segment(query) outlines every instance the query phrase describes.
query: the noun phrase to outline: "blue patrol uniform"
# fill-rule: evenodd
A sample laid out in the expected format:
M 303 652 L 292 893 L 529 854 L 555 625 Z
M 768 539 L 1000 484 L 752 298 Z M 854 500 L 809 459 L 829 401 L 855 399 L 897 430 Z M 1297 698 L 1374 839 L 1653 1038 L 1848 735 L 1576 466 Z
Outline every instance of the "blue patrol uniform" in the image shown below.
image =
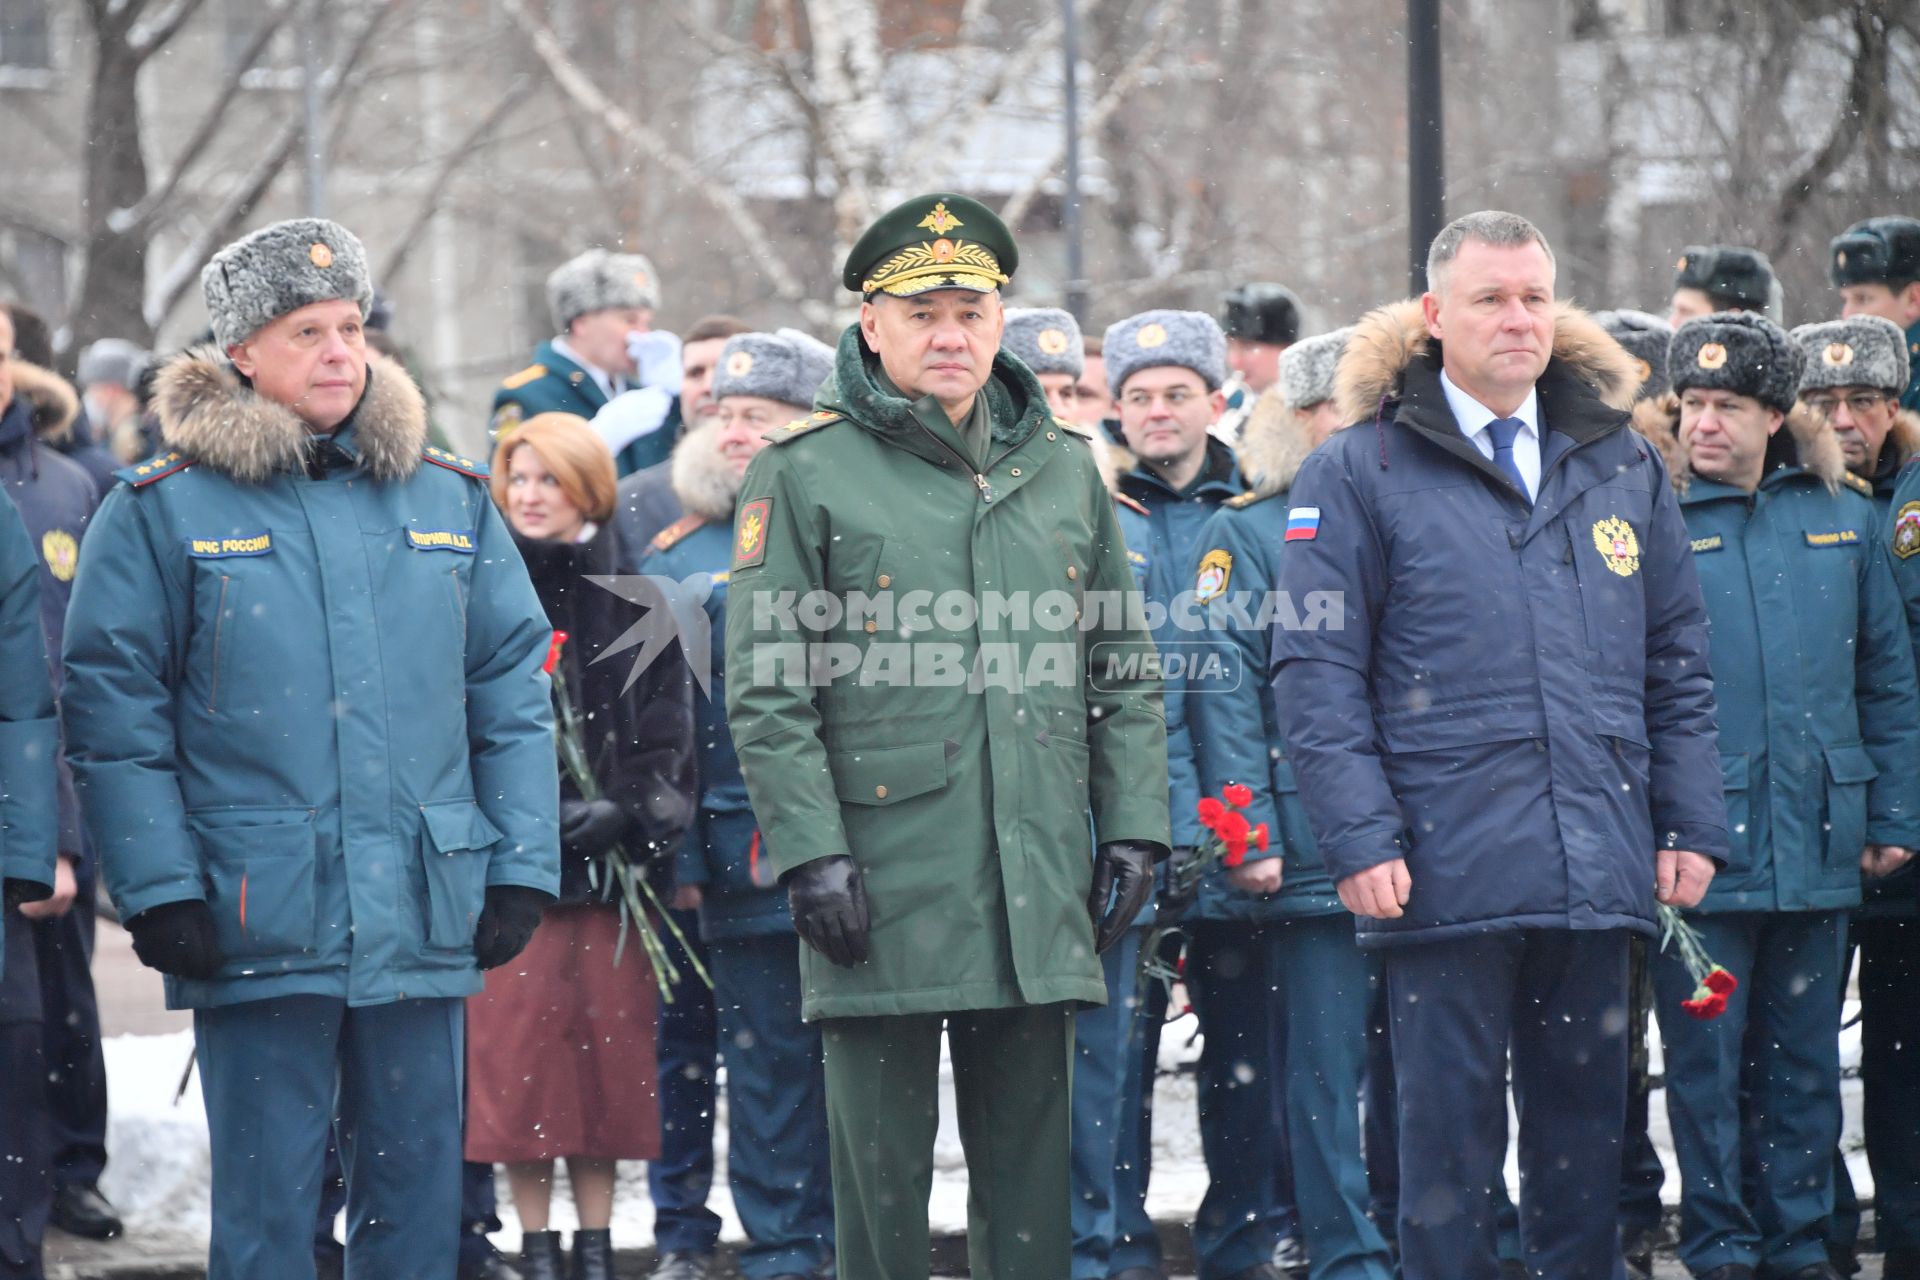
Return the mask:
M 106 883 L 125 919 L 174 901 L 205 900 L 224 963 L 209 980 L 166 979 L 168 1006 L 193 1010 L 213 1154 L 212 1277 L 282 1277 L 307 1271 L 327 1127 L 336 1102 L 349 1191 L 348 1269 L 393 1276 L 451 1274 L 458 1212 L 463 998 L 481 989 L 471 943 L 487 889 L 501 885 L 557 893 L 557 771 L 544 660 L 551 631 L 477 463 L 427 446 L 420 395 L 396 364 L 374 356 L 361 404 L 330 436 L 314 437 L 291 412 L 256 395 L 218 351 L 202 347 L 163 369 L 156 394 L 169 452 L 122 472 L 90 529 L 68 619 L 65 714 L 69 751 Z
M 1652 932 L 1655 848 L 1687 849 L 1724 861 L 1728 844 L 1720 796 L 1697 786 L 1717 765 L 1705 618 L 1682 519 L 1660 457 L 1626 426 L 1637 374 L 1601 329 L 1570 308 L 1557 315 L 1552 357 L 1537 383 L 1542 469 L 1534 498 L 1462 433 L 1441 384 L 1442 354 L 1411 301 L 1363 319 L 1341 363 L 1343 410 L 1358 424 L 1335 435 L 1304 462 L 1291 490 L 1280 588 L 1302 610 L 1301 625 L 1272 630 L 1276 708 L 1321 855 L 1334 881 L 1404 857 L 1413 889 L 1400 918 L 1359 920 L 1360 945 L 1382 951 L 1392 1004 L 1401 1137 L 1400 1247 L 1406 1278 L 1495 1276 L 1496 1187 L 1505 1158 L 1507 1057 L 1523 1115 L 1521 1232 L 1526 1265 L 1537 1274 L 1606 1280 L 1620 1264 L 1615 1219 L 1627 1068 L 1624 1008 L 1628 931 Z
M 41 618 L 39 552 L 4 487 L 0 487 L 0 661 L 9 676 L 0 686 L 0 872 L 0 879 L 37 886 L 34 897 L 51 893 L 55 872 L 57 818 L 55 762 L 59 754 L 59 739 Z M 9 1119 L 0 1129 L 0 1275 L 11 1280 L 41 1280 L 41 1245 L 52 1197 L 39 986 L 36 959 L 26 919 L 9 906 L 0 912 L 0 1113 Z
M 1722 1017 L 1700 1022 L 1680 1010 L 1695 984 L 1675 955 L 1655 960 L 1656 1004 L 1667 1052 L 1668 1101 L 1683 1180 L 1681 1257 L 1696 1274 L 1734 1262 L 1785 1274 L 1823 1261 L 1833 1188 L 1828 1176 L 1840 1126 L 1838 1022 L 1845 967 L 1845 912 L 1861 902 L 1860 851 L 1867 842 L 1913 846 L 1920 837 L 1920 700 L 1909 637 L 1868 483 L 1846 474 L 1829 428 L 1797 410 L 1769 444 L 1766 470 L 1754 494 L 1674 469 L 1685 485 L 1681 500 L 1710 620 L 1732 859 L 1692 918 L 1711 956 L 1740 981 Z M 1641 411 L 1650 436 L 1672 444 L 1679 408 L 1670 398 Z
M 1267 964 L 1212 965 L 1188 974 L 1207 1039 L 1201 1071 L 1202 1136 L 1212 1180 L 1195 1232 L 1197 1251 L 1213 1219 L 1233 1226 L 1258 1221 L 1267 1206 L 1248 1197 L 1281 1158 L 1290 1164 L 1299 1219 L 1314 1276 L 1389 1280 L 1394 1271 L 1386 1239 L 1368 1216 L 1369 1192 L 1357 1106 L 1366 1066 L 1367 1027 L 1380 978 L 1378 958 L 1359 951 L 1349 917 L 1318 854 L 1268 687 L 1269 638 L 1259 612 L 1274 600 L 1287 524 L 1287 488 L 1307 443 L 1297 424 L 1285 423 L 1277 466 L 1262 469 L 1259 487 L 1227 501 L 1202 531 L 1193 578 L 1194 597 L 1206 608 L 1209 647 L 1222 658 L 1215 686 L 1187 698 L 1185 706 L 1201 793 L 1218 797 L 1226 785 L 1239 782 L 1253 791 L 1245 816 L 1271 833 L 1269 851 L 1248 850 L 1247 859 L 1284 858 L 1280 892 L 1261 898 L 1231 888 L 1223 867 L 1210 868 L 1191 913 L 1204 933 L 1239 931 Z M 1245 1070 L 1255 1063 L 1276 1084 L 1287 1125 L 1281 1130 L 1265 1122 L 1261 1090 L 1246 1088 Z M 1255 421 L 1241 449 L 1264 452 L 1269 425 Z M 1284 1062 L 1264 1062 L 1269 1032 L 1287 1048 Z M 1231 1255 L 1210 1273 L 1231 1275 L 1240 1255 Z M 1262 1149 L 1281 1142 L 1285 1153 Z
M 655 536 L 641 564 L 642 572 L 710 587 L 704 606 L 707 634 L 683 638 L 709 647 L 709 686 L 695 701 L 700 787 L 699 811 L 676 860 L 675 882 L 701 886 L 699 925 L 713 979 L 718 1038 L 727 1067 L 729 1112 L 728 1184 L 748 1240 L 738 1262 L 748 1280 L 812 1273 L 833 1255 L 834 1221 L 821 1040 L 818 1024 L 802 1023 L 799 949 L 783 889 L 779 886 L 751 810 L 725 715 L 725 613 L 733 547 L 731 512 L 684 516 Z M 710 433 L 691 433 L 691 447 L 711 449 Z

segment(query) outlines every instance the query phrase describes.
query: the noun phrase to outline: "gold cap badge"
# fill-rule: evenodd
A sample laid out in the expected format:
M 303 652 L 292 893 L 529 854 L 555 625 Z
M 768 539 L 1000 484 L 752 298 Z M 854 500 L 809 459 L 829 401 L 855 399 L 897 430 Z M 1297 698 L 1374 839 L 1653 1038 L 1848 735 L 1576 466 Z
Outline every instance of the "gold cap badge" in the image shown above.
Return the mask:
M 939 201 L 931 212 L 916 225 L 932 231 L 935 235 L 944 237 L 951 229 L 965 225 L 946 208 L 944 201 Z
M 1636 358 L 1634 362 L 1640 380 L 1643 384 L 1652 377 L 1652 369 L 1650 363 L 1643 359 Z
M 1048 328 L 1039 332 L 1036 339 L 1037 346 L 1044 353 L 1052 355 L 1064 354 L 1068 349 L 1069 341 L 1066 334 L 1058 328 Z
M 317 267 L 323 269 L 329 268 L 333 264 L 334 254 L 330 247 L 323 242 L 315 242 L 310 246 L 309 255 L 310 261 Z
M 754 364 L 754 357 L 750 352 L 743 350 L 735 351 L 728 359 L 726 369 L 729 375 L 736 378 L 746 376 L 751 370 Z
M 1844 342 L 1835 342 L 1827 345 L 1822 354 L 1823 362 L 1830 367 L 1842 367 L 1852 364 L 1855 358 L 1855 353 L 1851 345 Z
M 1717 370 L 1726 364 L 1728 357 L 1727 349 L 1720 343 L 1706 343 L 1700 349 L 1696 358 L 1697 366 L 1702 369 Z
M 1675 262 L 1676 270 L 1685 270 L 1688 264 L 1688 257 L 1683 255 Z
M 1168 339 L 1167 329 L 1157 321 L 1141 327 L 1136 336 L 1136 346 L 1141 349 L 1153 349 L 1165 344 Z

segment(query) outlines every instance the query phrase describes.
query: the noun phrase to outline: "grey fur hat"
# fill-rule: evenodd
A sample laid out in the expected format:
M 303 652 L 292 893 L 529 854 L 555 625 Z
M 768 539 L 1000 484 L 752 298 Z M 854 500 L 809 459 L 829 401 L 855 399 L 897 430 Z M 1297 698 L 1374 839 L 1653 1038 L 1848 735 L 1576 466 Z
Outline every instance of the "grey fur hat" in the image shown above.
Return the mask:
M 1281 401 L 1287 408 L 1306 409 L 1333 397 L 1336 368 L 1353 330 L 1352 325 L 1331 332 L 1300 340 L 1285 349 L 1279 356 L 1277 387 Z
M 1862 314 L 1846 319 L 1802 325 L 1791 331 L 1791 338 L 1800 348 L 1804 364 L 1799 387 L 1800 393 L 1838 387 L 1869 387 L 1898 395 L 1906 389 L 1910 375 L 1910 359 L 1904 332 L 1893 322 L 1880 316 Z
M 727 340 L 719 356 L 711 392 L 716 401 L 730 395 L 756 396 L 805 409 L 812 406 L 816 392 L 833 370 L 835 351 L 813 337 L 795 329 L 782 329 L 773 333 L 755 332 L 735 335 Z
M 1802 360 L 1800 347 L 1777 324 L 1751 311 L 1718 312 L 1687 321 L 1677 329 L 1669 349 L 1668 366 L 1673 390 L 1677 393 L 1691 389 L 1722 390 L 1751 397 L 1785 413 L 1796 404 Z
M 215 339 L 222 348 L 243 341 L 273 320 L 309 304 L 344 299 L 358 303 L 363 320 L 369 311 L 372 289 L 363 244 L 353 233 L 337 223 L 325 219 L 302 218 L 274 223 L 224 247 L 202 268 L 201 283 Z
M 75 382 L 82 391 L 97 385 L 110 384 L 133 390 L 137 384 L 140 375 L 151 359 L 151 353 L 131 341 L 117 338 L 101 338 L 90 344 L 81 352 L 77 364 Z
M 617 253 L 593 248 L 567 261 L 549 275 L 545 286 L 555 332 L 564 334 L 575 318 L 597 311 L 618 308 L 657 309 L 660 295 L 658 277 L 651 262 L 644 255 Z
M 1070 312 L 1054 308 L 1008 308 L 1005 312 L 1006 322 L 1001 344 L 1002 349 L 1016 356 L 1036 374 L 1066 374 L 1078 379 L 1084 371 L 1084 340 L 1079 325 Z
M 1203 312 L 1157 309 L 1139 313 L 1111 325 L 1104 334 L 1104 359 L 1110 390 L 1117 399 L 1130 375 L 1148 367 L 1174 366 L 1187 368 L 1198 374 L 1212 391 L 1220 388 L 1226 380 L 1226 342 L 1223 330 L 1213 317 Z
M 1591 318 L 1621 345 L 1635 361 L 1641 380 L 1637 399 L 1643 400 L 1665 394 L 1669 388 L 1667 360 L 1674 330 L 1665 320 L 1646 312 L 1629 309 L 1594 312 Z

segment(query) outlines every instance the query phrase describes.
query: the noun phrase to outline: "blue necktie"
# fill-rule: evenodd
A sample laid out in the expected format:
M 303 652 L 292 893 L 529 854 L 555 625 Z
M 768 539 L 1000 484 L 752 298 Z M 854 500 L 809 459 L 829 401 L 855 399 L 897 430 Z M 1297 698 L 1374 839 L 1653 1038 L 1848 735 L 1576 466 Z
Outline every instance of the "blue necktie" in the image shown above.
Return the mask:
M 1517 418 L 1496 418 L 1487 425 L 1494 446 L 1493 461 L 1511 479 L 1523 498 L 1531 502 L 1528 487 L 1515 459 L 1513 443 L 1525 424 Z

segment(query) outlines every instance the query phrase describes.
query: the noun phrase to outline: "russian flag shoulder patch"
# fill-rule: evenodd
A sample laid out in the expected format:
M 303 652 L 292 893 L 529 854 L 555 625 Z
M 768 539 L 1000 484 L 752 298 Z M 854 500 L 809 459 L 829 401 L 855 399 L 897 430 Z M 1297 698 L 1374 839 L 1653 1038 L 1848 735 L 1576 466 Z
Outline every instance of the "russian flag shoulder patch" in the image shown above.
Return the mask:
M 1309 540 L 1316 538 L 1320 522 L 1321 512 L 1318 507 L 1297 507 L 1289 509 L 1284 541 Z

